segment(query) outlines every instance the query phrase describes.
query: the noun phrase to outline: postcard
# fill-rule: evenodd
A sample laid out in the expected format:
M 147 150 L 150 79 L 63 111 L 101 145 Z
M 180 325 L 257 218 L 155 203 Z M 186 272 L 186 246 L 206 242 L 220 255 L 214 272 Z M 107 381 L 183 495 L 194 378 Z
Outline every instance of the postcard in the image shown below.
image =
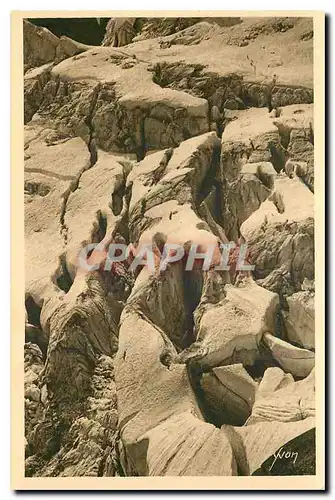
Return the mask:
M 325 144 L 324 139 L 325 17 L 322 12 L 88 11 L 12 12 L 11 138 L 12 144 L 12 392 L 12 489 L 21 490 L 321 490 L 325 488 L 324 376 L 325 372 L 324 264 Z

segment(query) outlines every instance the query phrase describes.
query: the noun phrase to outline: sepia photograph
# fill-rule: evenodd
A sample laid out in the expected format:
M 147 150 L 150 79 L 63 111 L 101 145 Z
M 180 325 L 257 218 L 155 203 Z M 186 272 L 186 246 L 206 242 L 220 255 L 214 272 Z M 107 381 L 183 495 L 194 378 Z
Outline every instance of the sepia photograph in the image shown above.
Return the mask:
M 12 384 L 19 388 L 13 399 L 12 446 L 15 450 L 12 468 L 15 489 L 76 489 L 230 489 L 322 489 L 324 485 L 324 383 L 323 252 L 315 242 L 324 236 L 324 140 L 323 136 L 324 20 L 323 13 L 283 12 L 280 16 L 260 11 L 229 16 L 229 12 L 163 12 L 130 17 L 114 10 L 96 18 L 93 12 L 72 13 L 12 12 L 12 106 L 14 115 L 12 127 L 12 174 L 17 178 L 13 235 L 23 243 L 11 247 L 23 264 L 12 273 L 15 301 L 15 347 L 12 353 Z

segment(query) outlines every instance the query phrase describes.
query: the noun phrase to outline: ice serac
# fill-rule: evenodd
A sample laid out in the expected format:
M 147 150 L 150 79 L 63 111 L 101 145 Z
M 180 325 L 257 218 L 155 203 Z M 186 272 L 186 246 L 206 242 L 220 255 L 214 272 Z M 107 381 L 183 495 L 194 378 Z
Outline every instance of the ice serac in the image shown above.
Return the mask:
M 284 423 L 279 421 L 271 422 L 263 422 L 249 426 L 235 427 L 223 426 L 221 430 L 229 439 L 233 449 L 235 458 L 240 471 L 241 475 L 253 475 L 266 461 L 267 467 L 264 469 L 271 472 L 271 465 L 275 459 L 274 453 L 284 449 L 284 454 L 288 451 L 293 451 L 290 447 L 290 442 L 300 437 L 304 436 L 306 432 L 310 431 L 315 432 L 315 418 L 311 417 L 301 421 Z M 306 451 L 312 458 L 312 468 L 315 474 L 315 443 L 309 442 Z M 299 470 L 304 474 L 313 473 L 310 469 L 306 469 L 303 465 Z M 300 459 L 298 463 L 304 463 L 303 450 L 301 450 Z M 291 466 L 291 473 L 296 474 L 298 467 Z
M 42 103 L 44 97 L 43 92 L 44 87 L 49 80 L 51 75 L 51 70 L 53 66 L 53 62 L 49 62 L 38 67 L 29 70 L 25 73 L 24 80 L 24 123 L 28 123 L 33 117 L 35 113 L 39 108 Z
M 41 402 L 41 391 L 38 383 L 39 375 L 43 368 L 43 355 L 37 344 L 29 342 L 24 345 L 24 390 L 25 418 L 26 456 L 29 456 L 29 436 L 43 415 L 43 406 Z
M 56 53 L 56 49 L 59 43 L 59 38 L 46 28 L 35 26 L 27 20 L 23 20 L 23 30 L 24 64 L 25 70 L 34 67 L 39 66 L 54 60 Z
M 315 417 L 315 382 L 314 369 L 310 374 L 302 380 L 295 382 L 284 377 L 279 385 L 286 385 L 280 388 L 276 387 L 272 393 L 268 384 L 263 384 L 263 379 L 257 392 L 251 415 L 245 425 L 252 425 L 258 422 L 269 421 L 275 421 L 288 422 L 302 420 L 311 417 Z M 263 377 L 272 378 L 269 372 L 274 369 L 268 368 Z
M 58 37 L 25 21 L 25 221 L 26 225 L 25 414 L 26 477 L 51 477 L 299 475 L 315 474 L 315 441 L 314 208 L 313 47 L 311 19 L 305 18 L 112 18 L 102 46 L 89 46 L 65 36 Z M 111 264 L 108 260 L 109 244 L 117 242 L 128 244 L 127 260 Z M 244 243 L 248 246 L 243 263 L 256 267 L 239 270 L 238 257 Z M 236 244 L 225 267 L 222 243 Z M 279 46 L 290 46 L 289 54 L 278 50 Z M 211 254 L 203 270 L 204 253 Z M 85 257 L 94 270 L 85 267 Z
M 171 364 L 176 351 L 169 337 L 169 328 L 163 329 L 168 316 L 168 325 L 180 326 L 181 319 L 180 315 L 182 303 L 180 299 L 182 281 L 180 278 L 181 266 L 175 266 L 167 271 L 164 277 L 154 276 L 143 269 L 138 278 L 121 317 L 118 352 L 116 358 L 116 384 L 118 397 L 119 427 L 127 461 L 125 466 L 128 471 L 134 470 L 141 475 L 148 471 L 148 462 L 147 453 L 151 445 L 150 432 L 163 422 L 168 422 L 170 417 L 189 412 L 197 416 L 199 426 L 202 420 L 201 413 L 189 382 L 186 366 Z M 174 438 L 169 432 L 166 440 Z M 132 342 L 135 334 L 137 342 Z
M 307 291 L 301 291 L 287 298 L 289 309 L 288 313 L 283 311 L 286 330 L 288 340 L 308 349 L 315 349 L 315 315 L 314 294 Z
M 59 287 L 59 280 L 63 273 L 61 260 L 64 250 L 64 216 L 67 200 L 71 192 L 76 189 L 81 174 L 90 167 L 90 155 L 84 142 L 79 138 L 74 138 L 68 141 L 53 143 L 53 131 L 49 129 L 44 129 L 36 125 L 30 125 L 27 130 L 25 152 L 25 229 L 26 261 L 26 296 L 31 296 L 40 307 L 45 300 L 57 293 L 63 293 L 63 286 Z
M 139 274 L 121 317 L 119 348 L 116 359 L 116 381 L 118 400 L 120 433 L 124 449 L 124 467 L 128 473 L 132 471 L 141 475 L 188 475 L 200 469 L 204 475 L 220 474 L 236 474 L 236 467 L 229 443 L 212 424 L 205 423 L 190 382 L 187 367 L 183 364 L 174 362 L 178 351 L 183 345 L 192 307 L 184 297 L 188 279 L 181 261 L 169 265 L 163 272 L 154 272 L 144 268 Z M 168 242 L 183 245 L 187 249 L 191 241 L 203 243 L 204 247 L 211 243 L 217 244 L 217 238 L 193 211 L 194 202 L 193 197 L 204 180 L 218 142 L 214 134 L 210 133 L 198 138 L 191 139 L 175 150 L 167 163 L 165 173 L 151 189 L 147 182 L 159 166 L 163 158 L 160 152 L 149 156 L 133 169 L 128 179 L 131 184 L 133 196 L 130 203 L 129 220 L 132 236 L 140 242 L 152 242 L 159 235 Z M 204 457 L 210 457 L 218 445 L 221 449 L 222 456 L 202 463 Z M 166 450 L 166 454 L 158 454 L 158 448 Z M 179 197 L 183 197 L 183 204 L 175 202 Z M 151 223 L 142 223 L 149 215 Z M 201 274 L 199 278 L 201 292 Z M 133 343 L 134 333 L 137 339 Z
M 235 461 L 228 440 L 211 424 L 205 423 L 191 386 L 185 365 L 172 363 L 176 352 L 168 336 L 169 328 L 165 327 L 166 334 L 158 323 L 168 324 L 161 319 L 169 313 L 169 324 L 177 324 L 180 319 L 178 289 L 181 282 L 179 275 L 180 267 L 171 267 L 163 277 L 158 278 L 141 271 L 132 293 L 122 314 L 119 341 L 119 348 L 116 359 L 116 385 L 118 397 L 119 425 L 124 450 L 123 467 L 126 472 L 142 475 L 236 475 Z M 148 298 L 147 285 L 150 279 L 152 289 L 156 291 Z M 176 292 L 170 296 L 172 285 Z M 132 340 L 136 334 L 136 343 Z
M 142 240 L 152 237 L 155 232 L 161 232 L 166 235 L 169 243 L 184 245 L 188 242 L 201 243 L 206 237 L 210 241 L 217 241 L 207 226 L 192 208 L 198 201 L 198 194 L 205 182 L 211 171 L 217 168 L 217 157 L 220 143 L 215 133 L 211 132 L 188 140 L 174 150 L 169 158 L 166 152 L 159 152 L 148 156 L 133 169 L 127 180 L 128 186 L 132 186 L 132 194 L 129 207 L 129 221 L 131 234 L 136 242 L 141 233 Z M 155 180 L 156 171 L 163 168 L 161 175 Z
M 277 367 L 271 367 L 266 369 L 260 382 L 257 390 L 256 399 L 260 397 L 267 397 L 267 395 L 271 395 L 276 390 L 286 387 L 294 382 L 294 379 L 291 373 L 285 373 L 281 368 Z
M 275 178 L 273 191 L 266 201 L 261 204 L 258 210 L 253 213 L 241 226 L 241 233 L 245 239 L 251 252 L 252 258 L 255 263 L 255 276 L 260 279 L 267 278 L 272 272 L 281 268 L 282 272 L 289 272 L 292 285 L 297 292 L 305 278 L 310 280 L 314 279 L 314 195 L 298 177 L 290 178 L 283 173 Z
M 148 440 L 148 475 L 163 476 L 189 476 L 193 475 L 202 476 L 237 476 L 237 466 L 233 451 L 227 438 L 220 430 L 210 424 L 202 422 L 189 412 L 170 418 L 160 425 L 145 436 Z
M 197 353 L 197 363 L 206 369 L 236 363 L 241 363 L 247 366 L 251 366 L 260 358 L 259 345 L 264 332 L 275 332 L 275 317 L 278 306 L 278 296 L 257 285 L 250 277 L 237 286 L 227 284 L 220 299 L 213 302 L 213 298 L 203 295 L 196 312 L 197 340 L 199 347 L 199 353 Z
M 195 18 L 191 17 L 183 18 L 137 18 L 133 17 L 131 18 L 111 18 L 106 27 L 106 31 L 104 39 L 102 43 L 105 46 L 112 46 L 119 47 L 129 45 L 133 40 L 136 41 L 160 37 L 164 37 L 164 41 L 172 43 L 177 39 L 176 43 L 183 43 L 187 44 L 192 37 L 192 26 L 196 29 L 203 24 L 216 23 L 224 27 L 229 27 L 242 21 L 239 17 L 215 18 Z M 202 23 L 203 19 L 206 23 Z
M 47 63 L 57 63 L 64 59 L 83 52 L 91 47 L 65 36 L 58 37 L 45 27 L 41 26 L 37 26 L 26 19 L 23 20 L 23 36 L 24 58 L 24 70 L 25 72 L 31 68 L 39 67 Z
M 212 372 L 204 373 L 202 376 L 201 385 L 209 412 L 217 425 L 227 424 L 238 425 L 243 425 L 250 415 L 255 399 L 255 395 L 258 385 L 246 371 L 241 363 L 213 368 Z
M 281 339 L 275 337 L 269 333 L 266 333 L 263 337 L 264 344 L 271 353 L 273 357 L 284 370 L 290 373 L 295 377 L 304 377 L 308 376 L 314 367 L 315 363 L 315 354 L 307 349 L 299 348 Z
M 262 476 L 266 475 L 275 476 L 283 476 L 296 475 L 300 476 L 316 474 L 316 428 L 311 425 L 309 429 L 287 441 L 284 446 L 280 446 L 273 455 L 266 459 L 258 469 L 252 474 L 255 475 Z
M 147 151 L 176 146 L 185 139 L 208 131 L 208 104 L 206 100 L 194 97 L 179 91 L 164 89 L 154 83 L 146 62 L 117 49 L 97 47 L 63 61 L 53 68 L 49 84 L 44 88 L 42 105 L 39 113 L 48 123 L 52 123 L 55 128 L 70 136 L 79 135 L 85 138 L 92 133 L 98 147 L 107 151 L 131 153 L 142 159 Z M 87 67 L 91 68 L 88 75 Z
M 79 415 L 73 422 L 67 433 L 67 442 L 62 440 L 58 451 L 55 445 L 55 455 L 45 463 L 36 455 L 30 453 L 26 461 L 26 476 L 58 476 L 62 477 L 85 476 L 96 477 L 103 476 L 112 477 L 120 474 L 118 463 L 115 452 L 118 433 L 117 422 L 116 394 L 112 358 L 103 355 L 98 357 L 92 377 L 92 392 L 85 410 L 85 415 Z M 42 434 L 40 441 L 37 435 L 28 437 L 35 445 L 35 450 L 48 444 L 42 441 L 46 434 Z M 41 404 L 45 412 L 48 402 L 43 397 Z M 57 426 L 55 418 L 52 423 Z M 41 390 L 45 392 L 45 387 Z
M 29 476 L 59 475 L 99 475 L 105 470 L 106 475 L 116 475 L 117 467 L 110 461 L 115 453 L 116 431 L 116 399 L 113 375 L 113 356 L 117 349 L 118 325 L 122 307 L 115 294 L 109 294 L 111 283 L 98 271 L 89 273 L 79 268 L 69 291 L 62 295 L 56 295 L 44 301 L 40 320 L 43 331 L 48 333 L 49 340 L 43 368 L 38 375 L 38 384 L 41 389 L 41 399 L 43 403 L 43 412 L 37 424 L 28 435 L 29 455 L 27 459 L 27 472 Z M 79 445 L 82 453 L 72 452 L 67 456 L 68 449 L 65 442 Z M 103 254 L 97 250 L 90 257 L 99 261 Z
M 286 164 L 285 169 L 289 175 L 294 174 L 302 179 L 309 188 L 314 192 L 314 131 L 313 108 L 313 104 L 303 104 L 299 105 L 292 105 L 281 108 L 281 115 L 274 120 L 274 124 L 277 126 L 282 139 L 282 143 L 287 149 L 290 164 Z

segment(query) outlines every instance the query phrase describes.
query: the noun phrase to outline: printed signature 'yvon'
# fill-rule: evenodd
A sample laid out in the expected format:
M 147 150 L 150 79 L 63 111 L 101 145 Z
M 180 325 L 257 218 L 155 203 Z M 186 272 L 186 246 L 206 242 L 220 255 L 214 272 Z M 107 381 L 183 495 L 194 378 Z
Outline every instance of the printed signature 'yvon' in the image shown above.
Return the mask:
M 298 452 L 292 452 L 288 450 L 288 451 L 283 450 L 283 448 L 280 448 L 278 451 L 273 454 L 273 456 L 274 458 L 270 468 L 269 467 L 269 471 L 271 471 L 274 465 L 278 459 L 280 460 L 285 459 L 292 460 L 293 462 L 293 464 L 295 464 L 298 457 Z

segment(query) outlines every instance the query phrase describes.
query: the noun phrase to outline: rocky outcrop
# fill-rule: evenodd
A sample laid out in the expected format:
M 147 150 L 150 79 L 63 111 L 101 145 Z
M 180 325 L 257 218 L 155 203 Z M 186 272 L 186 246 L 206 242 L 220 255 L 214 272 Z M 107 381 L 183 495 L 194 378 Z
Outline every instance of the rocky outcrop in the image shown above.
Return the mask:
M 53 38 L 42 28 L 25 26 L 33 42 L 40 36 L 39 49 L 29 55 L 27 64 L 35 66 L 25 73 L 25 240 L 26 259 L 25 386 L 26 476 L 159 476 L 302 475 L 315 473 L 315 390 L 313 130 L 312 105 L 313 94 L 307 66 L 301 66 L 301 43 L 306 63 L 313 41 L 300 37 L 310 29 L 309 20 L 285 19 L 112 18 L 108 25 L 103 47 L 88 46 L 63 36 Z M 280 33 L 282 44 L 290 40 L 292 56 L 289 66 L 275 51 Z M 300 75 L 295 80 L 288 70 L 293 64 Z M 110 254 L 111 244 L 119 245 L 118 254 Z

